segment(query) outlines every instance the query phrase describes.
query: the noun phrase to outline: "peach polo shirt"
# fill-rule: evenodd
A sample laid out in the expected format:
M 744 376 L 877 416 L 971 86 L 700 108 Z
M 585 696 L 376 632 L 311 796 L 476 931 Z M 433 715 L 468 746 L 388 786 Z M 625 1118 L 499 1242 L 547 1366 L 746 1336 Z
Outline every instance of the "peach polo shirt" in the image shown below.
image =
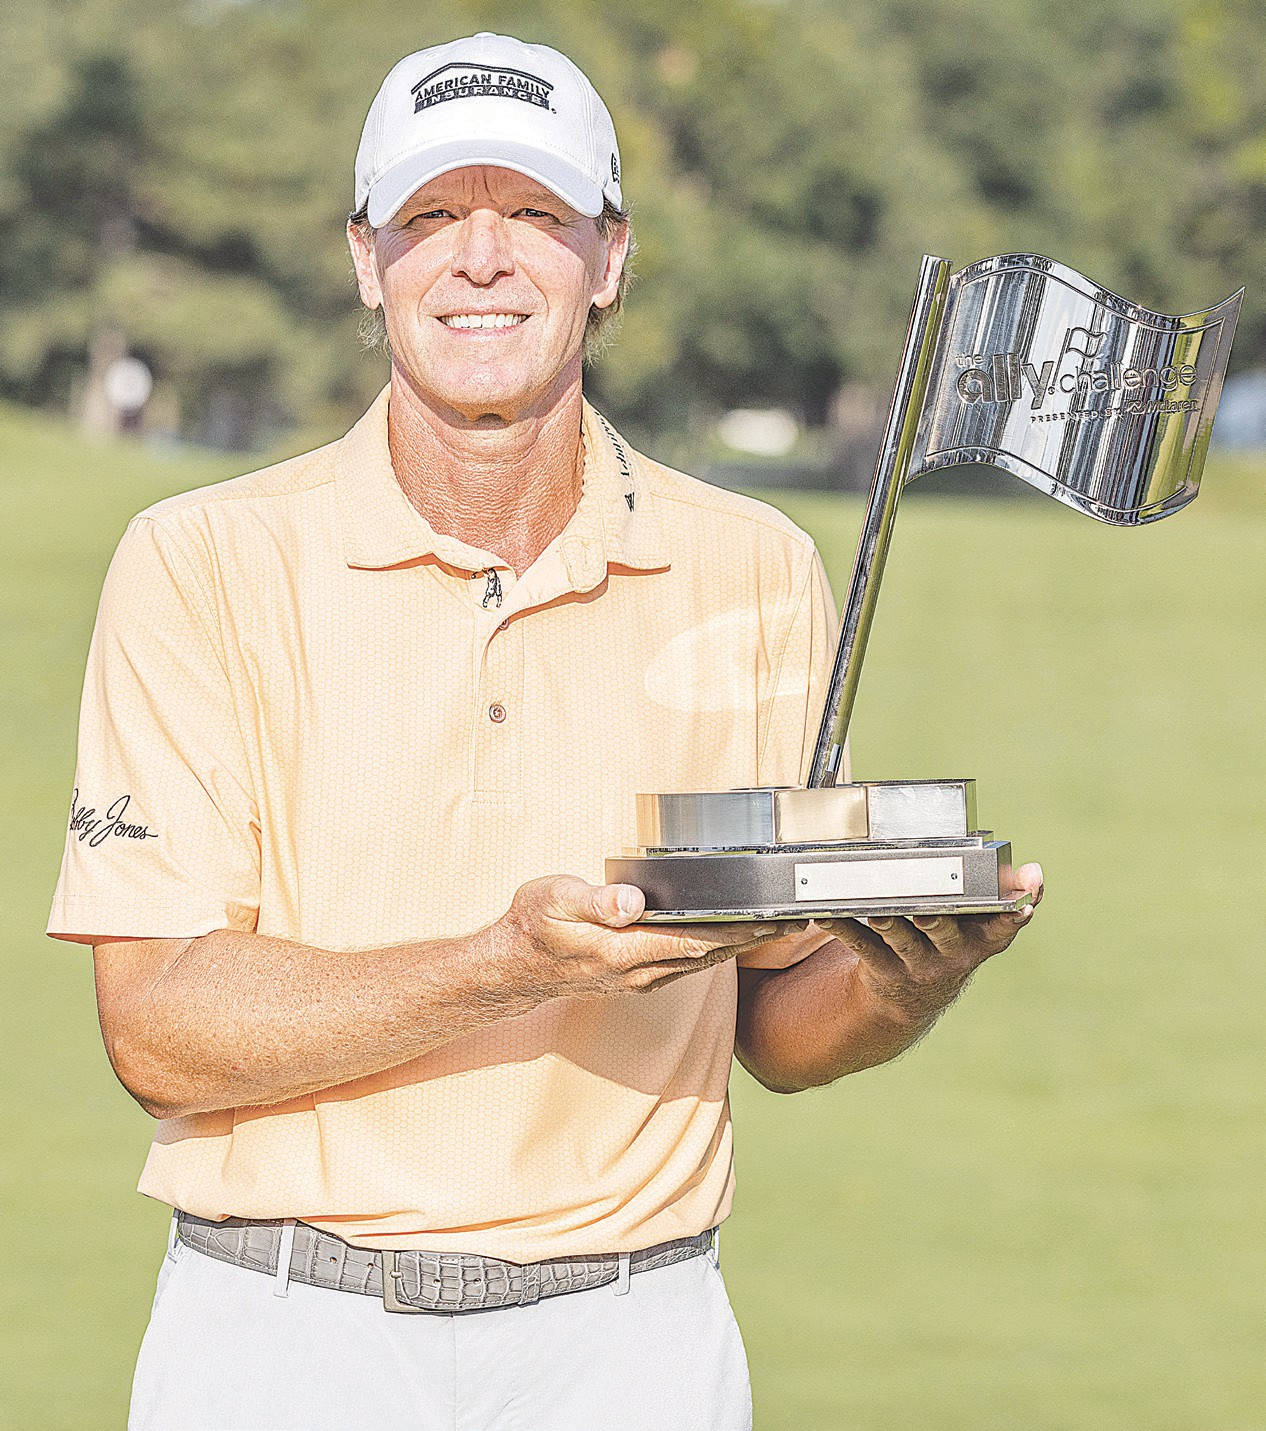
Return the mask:
M 835 610 L 811 539 L 774 509 L 668 469 L 634 451 L 585 403 L 583 491 L 569 524 L 520 578 L 496 555 L 435 532 L 403 494 L 389 459 L 386 388 L 344 438 L 275 466 L 163 500 L 131 519 L 106 576 L 86 670 L 70 825 L 47 932 L 61 939 L 190 937 L 229 927 L 344 952 L 469 932 L 501 915 L 525 880 L 560 872 L 602 883 L 604 857 L 634 843 L 637 792 L 800 782 L 805 772 L 831 659 Z M 514 1260 L 631 1250 L 705 1229 L 728 1215 L 734 1185 L 727 1089 L 735 1026 L 737 972 L 729 962 L 648 993 L 556 1001 L 462 1037 L 393 1069 L 280 1104 L 160 1120 L 139 1190 L 204 1217 L 300 1218 L 363 1246 L 473 1251 Z

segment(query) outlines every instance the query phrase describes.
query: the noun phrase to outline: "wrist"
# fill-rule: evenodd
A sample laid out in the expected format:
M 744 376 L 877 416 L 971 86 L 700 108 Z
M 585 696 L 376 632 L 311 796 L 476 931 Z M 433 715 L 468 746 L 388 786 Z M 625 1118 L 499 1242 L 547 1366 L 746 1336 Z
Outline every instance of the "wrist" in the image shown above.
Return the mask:
M 870 1018 L 913 1041 L 929 1029 L 960 994 L 971 975 L 921 984 L 910 980 L 895 981 L 882 976 L 877 976 L 860 961 L 856 971 L 856 980 Z
M 471 958 L 471 975 L 474 992 L 502 1004 L 508 1016 L 524 1013 L 558 995 L 545 978 L 537 960 L 532 957 L 533 943 L 511 912 L 473 932 L 467 940 Z

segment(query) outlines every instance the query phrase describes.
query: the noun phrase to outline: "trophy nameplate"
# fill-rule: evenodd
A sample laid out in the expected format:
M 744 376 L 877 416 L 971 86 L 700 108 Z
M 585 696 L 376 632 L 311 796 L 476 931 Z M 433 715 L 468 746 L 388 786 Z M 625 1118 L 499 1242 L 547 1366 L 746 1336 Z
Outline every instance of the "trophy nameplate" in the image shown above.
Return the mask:
M 1204 312 L 1174 317 L 1138 307 L 1042 255 L 1014 254 L 981 260 L 951 276 L 947 260 L 925 256 L 854 563 L 807 786 L 639 795 L 637 851 L 606 860 L 606 881 L 634 884 L 645 892 L 648 923 L 893 914 L 982 913 L 1018 909 L 1028 896 L 1011 894 L 1010 846 L 976 827 L 975 790 L 971 779 L 836 782 L 901 490 L 906 482 L 931 471 L 970 463 L 998 466 L 1081 512 L 1113 525 L 1139 526 L 1176 513 L 1196 496 L 1243 291 Z

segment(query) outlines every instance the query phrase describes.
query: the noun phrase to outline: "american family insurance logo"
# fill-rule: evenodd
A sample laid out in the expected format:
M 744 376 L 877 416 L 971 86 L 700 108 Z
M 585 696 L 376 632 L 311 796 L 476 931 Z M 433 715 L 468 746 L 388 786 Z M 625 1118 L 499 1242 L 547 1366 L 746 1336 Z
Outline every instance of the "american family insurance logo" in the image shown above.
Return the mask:
M 515 99 L 547 109 L 551 109 L 550 98 L 553 84 L 529 73 L 511 69 L 486 69 L 454 62 L 444 65 L 414 85 L 411 90 L 415 98 L 415 113 L 446 101 L 474 97 L 502 97 Z
M 1128 414 L 1156 411 L 1193 411 L 1198 404 L 1194 398 L 1169 399 L 1180 388 L 1189 391 L 1198 374 L 1191 364 L 1139 367 L 1101 361 L 1100 354 L 1108 335 L 1077 326 L 1066 328 L 1059 355 L 1036 365 L 1027 353 L 1013 352 L 989 355 L 961 354 L 954 359 L 960 370 L 954 384 L 959 397 L 967 405 L 1017 402 L 1028 396 L 1034 421 L 1054 420 L 1071 414 L 1040 412 L 1049 397 L 1067 403 L 1072 410 L 1085 409 L 1093 395 L 1108 394 L 1107 403 L 1115 404 L 1115 394 L 1121 394 L 1120 403 L 1101 411 Z

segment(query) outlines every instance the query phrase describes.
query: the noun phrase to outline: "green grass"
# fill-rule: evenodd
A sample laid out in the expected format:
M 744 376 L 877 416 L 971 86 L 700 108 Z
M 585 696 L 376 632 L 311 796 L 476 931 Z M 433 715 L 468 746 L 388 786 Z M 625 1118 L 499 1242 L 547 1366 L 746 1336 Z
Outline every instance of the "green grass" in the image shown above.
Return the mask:
M 898 1063 L 798 1098 L 775 1098 L 735 1073 L 739 1199 L 723 1240 L 726 1272 L 752 1360 L 758 1431 L 1249 1431 L 1266 1427 L 1266 1299 L 1263 888 L 1266 776 L 1266 495 L 1260 470 L 1217 461 L 1197 504 L 1174 520 L 1140 532 L 1114 532 L 1046 502 L 991 505 L 912 497 L 899 523 L 853 729 L 860 776 L 975 775 L 983 820 L 1046 866 L 1048 901 L 1012 951 L 988 967 L 925 1045 Z M 3 1045 L 8 1130 L 0 1206 L 10 1250 L 4 1261 L 3 1424 L 24 1428 L 120 1427 L 165 1225 L 164 1210 L 132 1193 L 152 1125 L 114 1083 L 96 1032 L 88 954 L 42 937 L 71 781 L 78 682 L 104 565 L 128 515 L 158 496 L 233 472 L 229 460 L 162 460 L 129 443 L 91 446 L 47 421 L 0 411 L 0 631 L 8 680 L 2 709 L 6 796 Z M 781 503 L 818 538 L 842 596 L 860 506 L 799 495 Z

